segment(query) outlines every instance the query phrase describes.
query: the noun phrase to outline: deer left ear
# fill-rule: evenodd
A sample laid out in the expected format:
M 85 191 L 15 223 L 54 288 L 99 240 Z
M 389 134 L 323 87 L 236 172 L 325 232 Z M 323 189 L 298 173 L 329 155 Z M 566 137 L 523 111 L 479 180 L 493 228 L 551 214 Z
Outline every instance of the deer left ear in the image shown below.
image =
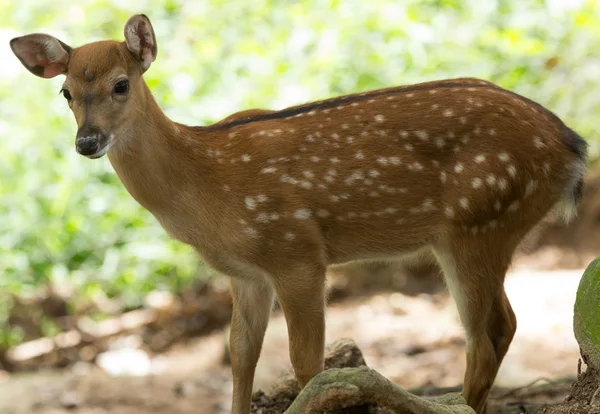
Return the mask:
M 126 23 L 124 29 L 125 40 L 128 50 L 137 58 L 141 60 L 141 64 L 144 72 L 148 69 L 157 56 L 157 44 L 153 28 L 148 17 L 142 14 L 131 16 Z

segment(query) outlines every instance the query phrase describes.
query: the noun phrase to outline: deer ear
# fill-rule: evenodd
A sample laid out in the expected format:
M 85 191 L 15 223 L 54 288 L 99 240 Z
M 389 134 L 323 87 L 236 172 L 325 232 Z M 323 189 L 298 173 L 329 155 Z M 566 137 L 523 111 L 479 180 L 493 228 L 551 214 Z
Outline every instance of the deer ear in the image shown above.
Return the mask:
M 21 62 L 29 71 L 38 76 L 44 78 L 52 78 L 60 74 L 66 74 L 70 55 L 72 48 L 50 35 L 36 33 L 15 38 L 10 41 L 10 45 L 13 52 Z
M 131 16 L 126 23 L 124 29 L 125 40 L 128 50 L 137 58 L 141 60 L 141 64 L 144 72 L 148 69 L 157 56 L 157 44 L 153 28 L 148 17 L 142 14 Z

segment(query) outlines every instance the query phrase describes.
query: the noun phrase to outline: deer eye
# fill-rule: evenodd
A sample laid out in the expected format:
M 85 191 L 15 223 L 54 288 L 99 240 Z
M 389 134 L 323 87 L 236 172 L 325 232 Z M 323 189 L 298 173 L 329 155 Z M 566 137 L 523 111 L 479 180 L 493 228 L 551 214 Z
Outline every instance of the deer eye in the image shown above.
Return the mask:
M 62 93 L 64 97 L 67 101 L 71 101 L 72 99 L 72 97 L 69 91 L 68 90 L 63 88 L 60 92 Z
M 129 81 L 127 80 L 121 80 L 116 83 L 114 87 L 114 92 L 117 94 L 123 95 L 127 93 L 129 89 Z

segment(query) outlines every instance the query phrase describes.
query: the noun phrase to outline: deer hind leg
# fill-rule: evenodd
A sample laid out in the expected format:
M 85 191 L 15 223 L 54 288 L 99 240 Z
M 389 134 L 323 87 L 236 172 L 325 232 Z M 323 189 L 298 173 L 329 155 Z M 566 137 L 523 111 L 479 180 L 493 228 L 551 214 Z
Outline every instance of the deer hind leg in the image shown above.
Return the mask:
M 461 321 L 465 329 L 467 338 L 467 362 L 463 390 L 463 394 L 467 402 L 479 414 L 484 413 L 487 396 L 497 374 L 501 362 L 509 347 L 516 329 L 516 319 L 505 293 L 503 285 L 506 272 L 517 244 L 508 246 L 505 240 L 501 243 L 492 239 L 484 240 L 482 236 L 478 238 L 465 235 L 461 235 L 447 243 L 433 247 L 434 253 L 442 268 L 449 290 L 456 303 Z
M 307 266 L 300 271 L 291 271 L 279 278 L 275 286 L 276 294 L 285 317 L 288 329 L 290 359 L 300 386 L 304 387 L 314 376 L 323 370 L 325 337 L 325 265 Z

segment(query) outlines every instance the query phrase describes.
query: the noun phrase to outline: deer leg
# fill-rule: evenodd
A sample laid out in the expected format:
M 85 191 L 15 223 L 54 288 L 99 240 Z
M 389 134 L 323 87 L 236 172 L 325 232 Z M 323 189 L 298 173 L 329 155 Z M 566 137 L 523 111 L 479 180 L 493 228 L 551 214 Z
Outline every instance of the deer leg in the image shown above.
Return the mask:
M 256 365 L 259 357 L 273 302 L 273 289 L 266 282 L 233 278 L 231 282 L 233 301 L 233 312 L 229 339 L 233 380 L 233 391 L 232 414 L 249 414 L 250 408 L 253 382 Z
M 445 245 L 434 247 L 434 253 L 443 269 L 448 288 L 456 303 L 461 321 L 466 331 L 467 341 L 466 351 L 467 361 L 463 390 L 463 394 L 468 404 L 479 414 L 484 413 L 487 396 L 492 386 L 502 360 L 508 349 L 516 328 L 516 321 L 503 287 L 504 278 L 514 249 L 500 248 L 483 240 L 462 236 Z
M 516 317 L 503 288 L 497 295 L 495 302 L 493 304 L 493 308 L 490 315 L 491 319 L 490 323 L 488 327 L 489 331 L 488 334 L 491 338 L 499 365 L 502 361 L 507 351 L 516 331 L 517 324 Z
M 285 317 L 288 329 L 290 358 L 299 383 L 302 388 L 317 374 L 323 370 L 325 326 L 325 266 L 318 266 L 317 269 L 296 274 L 287 274 L 276 286 L 276 293 Z

